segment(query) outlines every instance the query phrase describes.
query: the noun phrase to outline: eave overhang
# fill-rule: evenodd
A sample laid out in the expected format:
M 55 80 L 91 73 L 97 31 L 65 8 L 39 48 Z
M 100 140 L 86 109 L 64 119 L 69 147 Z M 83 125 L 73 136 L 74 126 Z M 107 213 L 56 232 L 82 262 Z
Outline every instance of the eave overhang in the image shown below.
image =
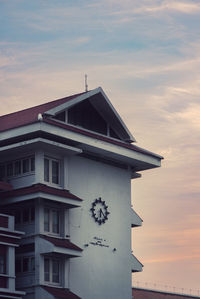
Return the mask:
M 53 153 L 60 154 L 74 155 L 83 153 L 81 149 L 57 142 L 43 138 L 38 137 L 38 138 L 31 139 L 19 142 L 13 143 L 8 145 L 2 146 L 0 148 L 1 159 L 2 159 L 10 153 L 18 151 L 18 153 L 22 153 L 26 150 L 27 151 L 32 151 L 38 149 L 38 147 L 42 150 L 49 150 Z M 0 189 L 1 191 L 1 187 L 5 189 L 10 187 L 9 184 L 3 183 L 5 182 L 0 182 Z
M 25 141 L 26 136 L 32 134 L 36 132 L 42 132 L 52 136 L 54 136 L 76 143 L 76 147 L 73 148 L 77 154 L 77 148 L 81 151 L 86 154 L 100 158 L 109 160 L 114 162 L 123 164 L 132 168 L 132 171 L 140 171 L 157 167 L 161 166 L 161 161 L 162 157 L 158 155 L 133 145 L 97 134 L 92 132 L 88 132 L 82 129 L 82 130 L 66 124 L 62 124 L 57 122 L 50 119 L 44 119 L 43 121 L 31 124 L 27 126 L 22 127 L 13 129 L 5 132 L 0 133 L 0 139 L 1 141 L 19 137 L 24 136 Z M 51 145 L 56 147 L 55 148 L 60 149 L 59 145 Z M 6 146 L 2 147 L 4 152 L 6 152 Z M 37 142 L 45 143 L 39 139 Z
M 137 213 L 132 209 L 131 210 L 131 226 L 132 228 L 135 227 L 141 226 L 143 221 Z
M 65 256 L 70 258 L 77 257 L 81 257 L 82 255 L 82 249 L 77 246 L 66 239 L 61 239 L 48 236 L 41 235 L 40 238 L 39 242 L 40 248 L 40 254 L 53 255 L 65 255 Z
M 61 299 L 81 299 L 81 298 L 73 293 L 67 289 L 60 288 L 56 287 L 45 286 L 41 286 L 45 291 L 51 294 L 54 298 Z
M 6 182 L 2 181 L 0 181 L 0 191 L 7 191 L 12 190 L 12 185 Z
M 0 205 L 3 205 L 15 203 L 32 199 L 36 199 L 40 198 L 48 200 L 52 200 L 61 203 L 66 204 L 67 207 L 70 208 L 80 207 L 81 205 L 82 199 L 78 197 L 71 193 L 67 190 L 55 188 L 41 184 L 36 184 L 34 185 L 22 188 L 11 190 L 12 191 L 1 192 L 1 196 Z
M 143 270 L 143 266 L 141 262 L 140 264 L 140 262 L 132 253 L 131 257 L 132 261 L 131 259 L 131 268 L 133 273 L 136 272 L 141 272 Z
M 0 298 L 15 299 L 22 299 L 22 295 L 23 296 L 27 293 L 20 291 L 12 291 L 12 292 L 7 289 L 0 288 Z

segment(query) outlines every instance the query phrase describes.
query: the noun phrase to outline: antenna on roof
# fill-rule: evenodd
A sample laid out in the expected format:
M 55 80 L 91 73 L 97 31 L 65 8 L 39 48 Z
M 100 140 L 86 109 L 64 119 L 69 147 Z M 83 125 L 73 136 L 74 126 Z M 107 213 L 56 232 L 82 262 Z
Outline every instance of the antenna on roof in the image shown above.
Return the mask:
M 89 91 L 88 90 L 87 78 L 87 74 L 85 74 L 85 92 Z

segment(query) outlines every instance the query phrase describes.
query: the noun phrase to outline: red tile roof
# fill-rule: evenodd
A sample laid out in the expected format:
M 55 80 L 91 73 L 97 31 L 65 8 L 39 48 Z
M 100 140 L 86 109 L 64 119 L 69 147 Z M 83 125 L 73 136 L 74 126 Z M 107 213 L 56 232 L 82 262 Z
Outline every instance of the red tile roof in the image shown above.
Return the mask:
M 0 116 L 0 132 L 37 122 L 39 113 L 43 114 L 45 112 L 57 106 L 67 102 L 85 93 L 85 92 L 60 99 L 43 104 L 30 108 L 13 113 L 2 116 Z M 134 145 L 121 141 L 114 140 L 114 139 L 81 129 L 75 127 L 68 124 L 58 122 L 51 118 L 50 120 L 46 115 L 43 119 L 44 122 L 51 124 L 55 126 L 62 127 L 68 130 L 76 132 L 97 139 L 127 148 L 131 150 L 162 159 L 162 157 L 151 152 L 143 149 Z
M 67 102 L 77 97 L 84 93 L 80 93 L 71 96 L 56 100 L 46 103 L 33 107 L 2 116 L 0 116 L 0 132 L 25 125 L 38 121 L 38 114 L 41 113 L 41 114 L 57 106 Z
M 136 299 L 191 299 L 198 298 L 195 296 L 185 295 L 173 293 L 159 291 L 153 290 L 143 289 L 137 288 L 133 288 L 132 290 L 133 298 Z
M 62 197 L 71 199 L 79 201 L 82 201 L 82 199 L 74 195 L 68 191 L 63 189 L 60 189 L 52 187 L 43 184 L 37 183 L 39 184 L 32 185 L 30 186 L 17 189 L 15 189 L 8 191 L 1 192 L 1 198 L 9 198 L 15 196 L 20 196 L 30 194 L 37 192 L 43 192 L 49 194 L 56 195 Z
M 74 250 L 79 251 L 83 251 L 81 248 L 72 243 L 67 239 L 62 239 L 51 237 L 45 235 L 41 235 L 41 237 L 48 241 L 57 247 L 61 247 Z
M 42 286 L 44 290 L 51 294 L 56 298 L 61 299 L 81 299 L 80 297 L 71 292 L 67 289 L 62 288 L 58 288 L 46 286 Z
M 3 236 L 1 235 L 6 236 L 4 235 L 11 237 L 12 239 L 12 237 L 16 239 L 17 238 L 21 237 L 23 234 L 24 233 L 13 231 L 15 232 L 5 230 L 1 230 L 0 228 L 0 236 Z
M 6 182 L 0 181 L 0 191 L 5 191 L 12 190 L 12 185 Z
M 7 243 L 11 244 L 16 245 L 19 243 L 19 240 L 15 238 L 12 237 L 14 236 L 10 236 L 10 237 L 0 235 L 0 243 Z

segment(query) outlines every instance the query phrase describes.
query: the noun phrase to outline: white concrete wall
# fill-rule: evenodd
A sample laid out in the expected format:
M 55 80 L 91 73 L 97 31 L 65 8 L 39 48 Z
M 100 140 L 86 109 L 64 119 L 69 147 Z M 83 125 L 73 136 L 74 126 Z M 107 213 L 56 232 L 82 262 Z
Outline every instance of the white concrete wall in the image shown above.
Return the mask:
M 34 182 L 35 184 L 35 174 L 25 174 L 27 175 L 22 175 L 18 177 L 15 177 L 11 178 L 8 180 L 9 182 L 13 187 L 15 189 L 26 187 L 32 185 Z
M 70 231 L 71 241 L 80 246 L 84 246 L 84 244 L 89 244 L 84 249 L 83 257 L 79 258 L 70 259 L 70 277 L 69 288 L 83 299 L 109 299 L 113 298 L 118 299 L 131 299 L 131 268 L 130 264 L 131 248 L 131 222 L 129 210 L 131 205 L 130 182 L 130 175 L 129 171 L 102 163 L 80 157 L 71 157 L 69 160 L 69 190 L 76 195 L 80 196 L 83 200 L 82 208 L 70 209 Z M 100 197 L 107 203 L 110 214 L 105 224 L 100 225 L 92 219 L 90 209 L 93 201 Z M 95 237 L 102 239 L 100 242 L 103 246 L 90 244 L 96 242 Z M 112 250 L 116 247 L 116 251 Z

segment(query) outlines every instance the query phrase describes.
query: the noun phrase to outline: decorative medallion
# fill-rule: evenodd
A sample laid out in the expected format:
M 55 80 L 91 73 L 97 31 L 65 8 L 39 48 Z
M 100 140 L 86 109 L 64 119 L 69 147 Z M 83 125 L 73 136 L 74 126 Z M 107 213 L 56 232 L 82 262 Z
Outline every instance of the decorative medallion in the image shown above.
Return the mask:
M 108 207 L 105 203 L 105 201 L 101 201 L 103 200 L 99 197 L 100 198 L 96 199 L 95 200 L 92 204 L 92 208 L 89 210 L 92 212 L 92 216 L 95 220 L 96 223 L 97 221 L 99 225 L 103 224 L 107 219 L 108 221 L 108 215 L 110 214 L 107 209 L 108 209 Z

